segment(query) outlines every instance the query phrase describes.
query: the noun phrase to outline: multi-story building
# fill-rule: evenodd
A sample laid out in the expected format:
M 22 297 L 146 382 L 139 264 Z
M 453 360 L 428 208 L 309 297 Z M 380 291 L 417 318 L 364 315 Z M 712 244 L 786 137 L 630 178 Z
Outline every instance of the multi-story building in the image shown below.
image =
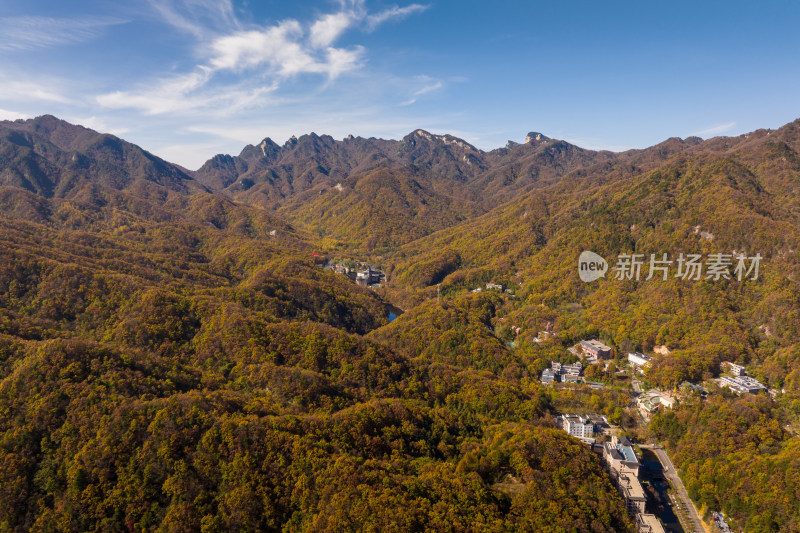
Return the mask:
M 592 363 L 596 362 L 600 359 L 609 358 L 611 355 L 612 349 L 598 340 L 594 339 L 590 340 L 584 340 L 579 343 L 580 347 L 585 358 Z
M 727 369 L 734 377 L 741 377 L 746 375 L 746 371 L 745 367 L 738 365 L 728 361 L 724 361 L 726 362 L 722 362 L 720 366 Z
M 552 368 L 548 368 L 542 372 L 541 383 L 544 384 L 551 384 L 555 382 L 557 374 Z
M 356 274 L 356 283 L 363 286 L 371 286 L 380 284 L 384 277 L 384 275 L 380 270 L 370 266 L 363 270 L 359 270 Z
M 628 361 L 633 365 L 641 372 L 644 367 L 650 362 L 650 357 L 642 353 L 638 352 L 628 352 L 627 357 Z
M 569 434 L 587 442 L 592 443 L 594 442 L 594 423 L 588 418 L 574 414 L 566 414 L 559 417 L 560 427 Z
M 611 441 L 603 444 L 603 459 L 610 471 L 612 478 L 617 479 L 623 469 L 634 474 L 638 478 L 640 463 L 629 440 L 624 436 L 620 438 L 613 437 Z
M 625 502 L 627 511 L 634 516 L 638 513 L 644 513 L 646 502 L 646 496 L 643 488 L 638 479 L 637 474 L 623 465 L 620 470 L 617 480 L 618 487 Z
M 757 393 L 763 390 L 766 390 L 766 387 L 758 381 L 748 376 L 732 377 L 724 376 L 720 378 L 720 385 L 729 387 L 732 390 L 740 394 L 745 393 Z
M 640 513 L 636 515 L 636 525 L 638 533 L 666 533 L 662 525 L 656 516 L 651 514 Z
M 582 372 L 582 363 L 578 362 L 572 364 L 566 365 L 560 365 L 560 373 L 566 375 L 580 376 Z

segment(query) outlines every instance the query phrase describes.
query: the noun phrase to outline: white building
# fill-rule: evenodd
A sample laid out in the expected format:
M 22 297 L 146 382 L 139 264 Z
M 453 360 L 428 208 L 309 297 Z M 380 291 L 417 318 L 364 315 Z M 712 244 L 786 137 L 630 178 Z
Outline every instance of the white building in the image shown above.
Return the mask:
M 594 443 L 594 424 L 589 418 L 574 414 L 567 414 L 560 417 L 560 425 L 562 429 L 570 435 L 577 437 L 585 442 Z
M 763 390 L 767 390 L 765 386 L 756 380 L 747 376 L 733 377 L 724 376 L 720 378 L 720 385 L 729 387 L 730 389 L 739 394 L 746 393 L 757 393 Z
M 726 362 L 722 362 L 720 366 L 727 369 L 734 377 L 741 377 L 746 375 L 746 371 L 745 367 L 738 365 L 728 361 L 724 361 Z
M 650 362 L 650 357 L 642 353 L 638 352 L 628 352 L 627 357 L 629 362 L 639 369 L 641 369 Z
M 676 402 L 676 398 L 670 395 L 665 394 L 661 394 L 659 398 L 660 404 L 666 408 L 670 409 L 674 408 Z

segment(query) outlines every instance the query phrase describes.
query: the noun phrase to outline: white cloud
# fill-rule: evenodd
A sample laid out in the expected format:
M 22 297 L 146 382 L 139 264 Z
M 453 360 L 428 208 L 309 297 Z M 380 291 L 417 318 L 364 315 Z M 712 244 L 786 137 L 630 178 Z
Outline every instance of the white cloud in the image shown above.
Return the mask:
M 265 98 L 269 93 L 275 89 L 277 85 L 251 87 L 226 85 L 209 90 L 202 90 L 210 75 L 210 70 L 201 68 L 196 72 L 158 81 L 154 86 L 136 91 L 118 91 L 98 96 L 97 101 L 103 106 L 116 109 L 129 108 L 138 109 L 149 115 L 155 115 L 171 113 L 183 113 L 203 110 L 217 116 L 221 116 L 242 110 Z
M 358 16 L 352 12 L 341 12 L 339 13 L 329 14 L 322 17 L 311 25 L 309 41 L 312 46 L 316 48 L 322 48 L 330 46 L 340 35 L 358 20 Z
M 711 127 L 698 132 L 691 134 L 697 136 L 713 136 L 721 134 L 732 129 L 736 126 L 736 121 L 727 123 Z
M 130 131 L 129 128 L 116 128 L 108 124 L 104 119 L 93 116 L 88 117 L 67 117 L 66 120 L 74 124 L 77 124 L 101 133 L 109 133 L 115 135 L 120 136 Z
M 210 60 L 210 68 L 216 70 L 230 70 L 239 71 L 261 67 L 266 67 L 268 73 L 286 77 L 307 73 L 325 74 L 333 78 L 347 71 L 358 68 L 363 50 L 362 46 L 349 49 L 328 47 L 321 51 L 316 50 L 304 40 L 305 35 L 301 24 L 294 20 L 288 20 L 266 29 L 239 32 L 218 38 L 211 44 L 212 56 Z M 318 38 L 317 43 L 323 43 L 322 38 Z
M 30 116 L 25 114 L 13 111 L 2 109 L 0 109 L 0 120 L 7 120 L 11 121 L 21 119 L 26 119 L 31 118 Z
M 413 12 L 424 10 L 428 7 L 416 4 L 401 8 L 397 7 L 372 15 L 368 13 L 363 0 L 341 0 L 337 12 L 320 15 L 306 24 L 292 18 L 264 26 L 243 27 L 236 18 L 230 0 L 150 0 L 166 23 L 195 35 L 198 40 L 197 54 L 200 58 L 194 70 L 188 73 L 154 80 L 135 89 L 110 92 L 97 97 L 97 102 L 104 106 L 117 109 L 128 108 L 138 109 L 150 115 L 187 113 L 201 109 L 212 110 L 218 115 L 254 106 L 263 107 L 267 94 L 274 93 L 298 76 L 315 75 L 323 77 L 321 88 L 328 88 L 330 83 L 344 74 L 359 70 L 363 66 L 366 49 L 362 46 L 335 47 L 334 43 L 349 29 L 366 26 L 370 29 L 387 20 L 404 17 Z M 442 84 L 422 89 L 426 92 L 439 88 Z M 239 80 L 232 85 L 228 80 L 237 76 Z
M 414 13 L 425 11 L 431 6 L 428 5 L 416 4 L 412 4 L 408 6 L 402 7 L 395 6 L 382 12 L 366 17 L 366 23 L 369 30 L 373 30 L 385 22 L 392 20 L 401 20 Z
M 227 31 L 239 29 L 240 25 L 235 15 L 233 6 L 230 0 L 150 0 L 150 4 L 161 16 L 163 21 L 178 29 L 189 33 L 198 38 L 207 38 L 216 29 Z
M 425 86 L 414 92 L 414 96 L 419 96 L 439 89 L 443 87 L 442 81 L 436 81 L 436 82 Z
M 418 76 L 418 81 L 426 82 L 427 84 L 413 92 L 411 98 L 399 104 L 401 106 L 406 106 L 414 104 L 419 96 L 441 89 L 445 85 L 440 81 L 435 81 L 431 78 L 427 76 Z
M 52 79 L 45 79 L 34 81 L 23 80 L 21 81 L 12 81 L 5 79 L 0 81 L 0 85 L 2 88 L 2 97 L 4 101 L 14 101 L 21 102 L 42 101 L 52 103 L 71 103 L 70 99 L 61 93 L 51 89 L 47 89 L 44 87 L 62 87 L 65 85 L 62 80 Z
M 78 43 L 88 41 L 98 37 L 107 27 L 125 23 L 125 20 L 110 17 L 57 18 L 31 16 L 24 17 L 6 17 L 0 18 L 0 50 L 27 50 L 52 47 L 60 45 Z

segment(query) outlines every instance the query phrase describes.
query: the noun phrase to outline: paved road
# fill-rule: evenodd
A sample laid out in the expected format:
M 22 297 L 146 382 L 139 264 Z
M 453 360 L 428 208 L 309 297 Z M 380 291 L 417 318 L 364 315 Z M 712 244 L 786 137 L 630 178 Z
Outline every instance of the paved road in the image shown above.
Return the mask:
M 698 513 L 672 463 L 666 451 L 661 446 L 653 446 L 643 445 L 640 447 L 652 449 L 656 454 L 663 467 L 665 475 L 676 489 L 677 495 L 682 508 L 686 510 L 690 520 L 692 529 L 686 531 L 689 533 L 693 530 L 699 533 L 703 533 L 705 529 Z

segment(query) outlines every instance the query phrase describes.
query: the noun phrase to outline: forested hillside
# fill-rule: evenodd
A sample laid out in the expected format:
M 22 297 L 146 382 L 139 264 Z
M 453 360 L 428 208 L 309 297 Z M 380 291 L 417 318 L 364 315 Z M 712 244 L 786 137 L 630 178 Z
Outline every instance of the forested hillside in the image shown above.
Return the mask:
M 572 361 L 567 347 L 584 338 L 599 337 L 618 353 L 662 347 L 644 378 L 664 390 L 718 376 L 722 360 L 740 362 L 779 394 L 748 399 L 721 394 L 684 402 L 674 413 L 655 416 L 651 431 L 667 443 L 694 499 L 710 510 L 724 509 L 749 531 L 798 531 L 800 517 L 795 490 L 800 402 L 800 262 L 797 255 L 800 218 L 800 122 L 735 138 L 671 139 L 651 148 L 620 153 L 590 151 L 532 132 L 524 142 L 486 153 L 455 137 L 417 130 L 398 141 L 306 135 L 280 146 L 267 139 L 234 156 L 216 155 L 195 173 L 171 164 L 130 143 L 48 117 L 0 125 L 0 531 L 632 531 L 623 501 L 594 453 L 555 427 L 553 416 L 563 407 L 582 406 L 620 421 L 631 400 L 626 390 L 574 391 L 541 386 L 538 376 L 551 360 Z M 759 275 L 694 280 L 671 275 L 647 280 L 649 255 L 761 255 Z M 387 277 L 383 287 L 364 288 L 324 266 L 339 260 L 380 265 Z M 605 278 L 586 284 L 578 277 L 578 255 L 588 249 L 610 263 Z M 619 254 L 644 254 L 641 279 L 615 279 Z M 549 323 L 554 333 L 545 343 L 533 340 Z M 741 474 L 764 472 L 758 484 Z

